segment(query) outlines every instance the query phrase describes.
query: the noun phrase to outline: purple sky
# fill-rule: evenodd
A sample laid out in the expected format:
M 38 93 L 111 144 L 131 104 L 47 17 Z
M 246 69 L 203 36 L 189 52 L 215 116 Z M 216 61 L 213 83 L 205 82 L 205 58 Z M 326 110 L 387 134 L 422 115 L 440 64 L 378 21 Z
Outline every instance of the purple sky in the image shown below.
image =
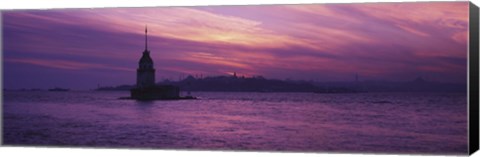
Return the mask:
M 217 6 L 203 7 L 118 8 L 98 9 L 26 10 L 2 12 L 3 26 L 4 88 L 44 88 L 61 87 L 79 89 L 93 89 L 99 84 L 103 86 L 135 83 L 137 63 L 144 49 L 144 26 L 149 25 L 149 48 L 155 63 L 157 81 L 166 78 L 177 80 L 180 76 L 195 75 L 212 76 L 236 73 L 247 76 L 261 75 L 267 78 L 327 81 L 352 81 L 357 72 L 362 80 L 383 80 L 402 81 L 411 80 L 419 76 L 435 81 L 466 83 L 467 65 L 468 10 L 468 2 L 419 2 L 413 3 L 324 4 L 314 5 Z

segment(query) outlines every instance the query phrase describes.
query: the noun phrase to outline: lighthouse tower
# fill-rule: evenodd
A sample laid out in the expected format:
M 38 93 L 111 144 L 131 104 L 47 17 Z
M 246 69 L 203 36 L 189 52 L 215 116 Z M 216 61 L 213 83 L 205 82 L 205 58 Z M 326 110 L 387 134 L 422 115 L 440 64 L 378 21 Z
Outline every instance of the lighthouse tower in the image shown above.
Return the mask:
M 155 85 L 155 72 L 153 60 L 150 56 L 150 51 L 148 50 L 147 33 L 147 27 L 145 27 L 145 49 L 138 63 L 136 87 L 130 90 L 131 94 L 131 99 L 142 100 L 164 100 L 187 99 L 196 99 L 193 97 L 180 97 L 180 89 L 178 86 L 170 85 Z
M 147 35 L 147 27 L 145 27 L 145 49 L 143 52 L 142 56 L 139 61 L 139 65 L 137 71 L 137 80 L 136 84 L 137 88 L 145 88 L 154 87 L 155 85 L 155 73 L 154 64 L 152 59 L 150 56 L 150 51 L 148 50 Z

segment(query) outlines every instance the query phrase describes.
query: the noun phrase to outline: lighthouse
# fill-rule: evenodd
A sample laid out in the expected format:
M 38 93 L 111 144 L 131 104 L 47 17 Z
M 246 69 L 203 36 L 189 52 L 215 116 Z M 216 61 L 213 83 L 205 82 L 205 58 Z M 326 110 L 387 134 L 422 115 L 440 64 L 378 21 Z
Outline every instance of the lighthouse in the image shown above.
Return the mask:
M 150 51 L 148 48 L 148 31 L 146 26 L 145 28 L 145 48 L 139 61 L 138 62 L 138 67 L 136 73 L 136 87 L 130 90 L 131 94 L 131 99 L 142 100 L 164 100 L 187 99 L 196 99 L 193 97 L 180 97 L 180 91 L 179 87 L 172 85 L 157 85 L 155 82 L 155 72 L 153 60 L 150 55 Z
M 150 51 L 148 50 L 147 27 L 145 27 L 145 49 L 142 54 L 142 56 L 139 61 L 138 64 L 137 75 L 137 79 L 136 84 L 137 88 L 146 88 L 155 86 L 155 73 L 154 64 L 152 59 L 150 56 Z

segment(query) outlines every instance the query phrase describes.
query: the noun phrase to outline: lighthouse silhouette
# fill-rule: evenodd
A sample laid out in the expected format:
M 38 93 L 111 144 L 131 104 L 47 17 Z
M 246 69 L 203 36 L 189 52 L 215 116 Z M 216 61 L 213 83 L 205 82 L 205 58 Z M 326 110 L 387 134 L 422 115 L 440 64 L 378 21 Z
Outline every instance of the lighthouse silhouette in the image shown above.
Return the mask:
M 144 88 L 151 87 L 155 86 L 155 73 L 154 64 L 152 59 L 150 56 L 150 52 L 148 49 L 147 27 L 145 27 L 145 49 L 143 52 L 138 64 L 137 75 L 137 80 L 136 84 L 137 88 Z
M 171 85 L 155 85 L 155 72 L 153 59 L 150 56 L 150 51 L 148 48 L 148 34 L 147 26 L 145 26 L 145 48 L 140 59 L 138 63 L 137 74 L 136 87 L 130 90 L 132 99 L 141 100 L 160 100 L 183 99 L 188 98 L 190 99 L 194 97 L 180 97 L 180 91 L 179 87 Z

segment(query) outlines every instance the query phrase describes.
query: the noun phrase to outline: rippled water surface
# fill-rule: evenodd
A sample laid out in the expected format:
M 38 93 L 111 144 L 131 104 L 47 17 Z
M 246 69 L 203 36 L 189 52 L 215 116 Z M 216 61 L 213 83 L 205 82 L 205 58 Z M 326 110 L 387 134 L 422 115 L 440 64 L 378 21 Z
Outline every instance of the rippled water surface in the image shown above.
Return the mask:
M 234 150 L 328 152 L 372 152 L 395 153 L 446 153 L 465 154 L 467 150 L 467 109 L 466 94 L 454 93 L 368 93 L 346 94 L 284 93 L 192 93 L 200 100 L 188 100 L 141 102 L 130 100 L 120 100 L 119 97 L 128 96 L 129 92 L 19 92 L 5 91 L 3 97 L 3 144 L 15 145 L 70 146 L 181 149 Z

